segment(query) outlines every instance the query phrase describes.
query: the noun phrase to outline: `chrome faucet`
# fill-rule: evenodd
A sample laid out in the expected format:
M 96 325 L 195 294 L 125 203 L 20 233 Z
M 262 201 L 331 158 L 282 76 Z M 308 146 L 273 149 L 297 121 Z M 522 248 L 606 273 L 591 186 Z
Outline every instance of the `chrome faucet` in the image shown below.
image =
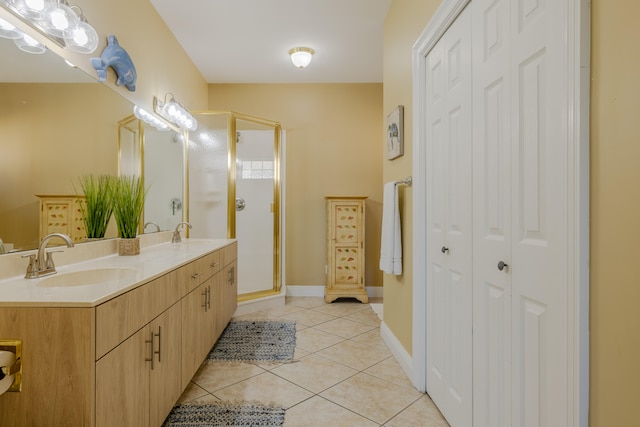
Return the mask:
M 148 221 L 150 222 L 145 223 L 143 229 L 146 229 L 148 225 L 152 225 L 155 226 L 156 230 L 156 232 L 160 232 L 161 231 L 159 225 L 156 223 L 152 221 Z
M 37 256 L 34 254 L 22 256 L 29 258 L 29 262 L 25 276 L 28 279 L 38 278 L 56 273 L 55 266 L 51 252 L 46 252 L 46 247 L 48 243 L 52 238 L 57 237 L 63 239 L 68 247 L 74 247 L 74 243 L 68 235 L 60 233 L 51 233 L 43 238 L 38 249 Z
M 172 243 L 177 243 L 181 242 L 181 236 L 179 230 L 179 229 L 181 225 L 185 225 L 190 229 L 193 227 L 187 222 L 182 222 L 178 224 L 177 224 L 176 228 L 173 234 L 172 241 Z

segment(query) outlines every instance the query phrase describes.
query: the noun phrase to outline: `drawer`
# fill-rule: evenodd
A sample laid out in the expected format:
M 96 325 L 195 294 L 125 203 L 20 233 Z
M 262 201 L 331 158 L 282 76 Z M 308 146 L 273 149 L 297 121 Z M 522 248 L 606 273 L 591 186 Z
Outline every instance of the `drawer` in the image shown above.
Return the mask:
M 182 290 L 182 296 L 184 296 L 213 276 L 216 273 L 222 269 L 223 265 L 223 254 L 222 249 L 219 249 L 198 259 L 179 269 L 179 276 L 180 286 Z
M 182 296 L 181 289 L 178 282 L 179 270 L 175 270 L 98 306 L 96 310 L 96 360 L 100 358 L 178 301 Z

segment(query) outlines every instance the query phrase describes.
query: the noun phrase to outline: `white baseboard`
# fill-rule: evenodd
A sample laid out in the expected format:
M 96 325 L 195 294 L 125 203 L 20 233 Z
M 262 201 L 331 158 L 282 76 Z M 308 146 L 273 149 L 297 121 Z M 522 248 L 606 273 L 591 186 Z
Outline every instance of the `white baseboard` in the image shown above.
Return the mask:
M 286 288 L 286 295 L 294 297 L 323 297 L 325 286 L 296 286 L 288 285 Z M 369 297 L 372 298 L 383 298 L 383 286 L 369 286 L 365 288 Z
M 395 358 L 413 384 L 413 364 L 412 357 L 404 348 L 400 342 L 391 331 L 383 320 L 380 327 L 380 333 L 383 340 L 387 345 Z

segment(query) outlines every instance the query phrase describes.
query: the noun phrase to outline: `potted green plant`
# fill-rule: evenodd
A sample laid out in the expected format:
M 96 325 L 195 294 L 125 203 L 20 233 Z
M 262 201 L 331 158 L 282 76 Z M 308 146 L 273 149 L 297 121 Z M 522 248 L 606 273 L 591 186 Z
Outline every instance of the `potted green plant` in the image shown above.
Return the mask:
M 147 190 L 144 186 L 144 182 L 142 178 L 137 176 L 120 176 L 115 178 L 112 188 L 112 199 L 116 223 L 119 237 L 118 246 L 120 255 L 136 255 L 140 253 L 140 244 L 137 235 L 140 221 L 144 206 L 144 202 Z
M 99 239 L 104 238 L 109 222 L 113 212 L 113 205 L 111 201 L 112 194 L 113 176 L 88 174 L 80 177 L 78 181 L 81 189 L 84 195 L 84 199 L 80 204 L 80 209 L 85 227 L 86 235 L 88 239 Z

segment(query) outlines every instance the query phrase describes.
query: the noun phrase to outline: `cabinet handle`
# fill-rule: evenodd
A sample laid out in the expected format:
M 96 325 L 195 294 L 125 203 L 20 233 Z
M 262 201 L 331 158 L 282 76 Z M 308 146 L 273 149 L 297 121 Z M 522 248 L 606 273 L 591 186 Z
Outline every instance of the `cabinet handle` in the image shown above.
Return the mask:
M 202 275 L 201 273 L 195 273 L 193 274 L 192 274 L 191 278 L 194 279 L 196 279 Z
M 207 288 L 207 308 L 210 309 L 211 309 L 211 290 L 210 286 L 208 287 Z
M 154 368 L 154 360 L 153 356 L 154 352 L 154 337 L 155 333 L 151 332 L 151 339 L 149 340 L 145 340 L 145 343 L 150 344 L 150 356 L 149 358 L 145 358 L 145 361 L 150 362 L 151 362 L 151 370 L 155 369 Z
M 202 305 L 202 306 L 205 310 L 205 312 L 207 311 L 207 307 L 208 293 L 208 288 L 205 288 L 202 294 L 204 298 L 204 302 Z
M 161 362 L 161 326 L 158 326 L 158 334 L 154 335 L 158 337 L 158 350 L 154 352 L 154 353 L 158 355 L 158 362 Z
M 229 286 L 230 286 L 234 285 L 235 281 L 235 267 L 231 267 L 229 271 L 229 276 L 228 280 Z
M 210 267 L 213 268 L 217 267 L 219 264 L 218 262 L 214 262 L 210 264 Z

